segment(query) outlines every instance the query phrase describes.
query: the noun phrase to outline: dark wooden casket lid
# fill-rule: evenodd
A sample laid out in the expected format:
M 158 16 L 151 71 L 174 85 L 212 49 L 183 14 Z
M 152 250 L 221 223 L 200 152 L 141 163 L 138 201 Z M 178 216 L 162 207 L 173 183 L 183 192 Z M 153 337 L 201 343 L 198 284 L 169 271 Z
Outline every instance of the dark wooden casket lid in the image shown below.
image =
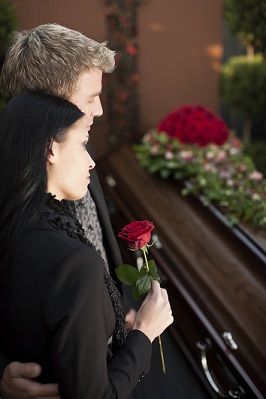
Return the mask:
M 163 271 L 173 283 L 177 290 L 183 290 L 192 308 L 208 332 L 211 339 L 256 394 L 258 398 L 262 398 L 266 391 L 266 263 L 262 253 L 260 257 L 242 241 L 207 208 L 202 205 L 197 199 L 180 195 L 177 182 L 164 181 L 141 168 L 131 148 L 127 145 L 100 161 L 100 174 L 104 184 L 119 207 L 129 220 L 149 219 L 153 221 L 163 247 L 159 257 Z M 222 337 L 223 331 L 230 331 L 238 347 L 238 350 L 231 350 Z M 177 317 L 176 325 L 181 322 Z

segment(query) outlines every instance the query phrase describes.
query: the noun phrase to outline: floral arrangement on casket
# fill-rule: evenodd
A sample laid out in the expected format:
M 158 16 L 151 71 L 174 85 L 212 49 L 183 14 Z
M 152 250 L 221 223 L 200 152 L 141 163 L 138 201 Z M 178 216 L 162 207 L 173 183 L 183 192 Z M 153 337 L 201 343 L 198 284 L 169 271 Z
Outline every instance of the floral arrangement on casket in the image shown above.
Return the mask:
M 218 206 L 232 224 L 239 222 L 246 222 L 260 229 L 266 229 L 266 180 L 261 173 L 257 171 L 251 158 L 243 153 L 241 143 L 228 128 L 223 121 L 208 110 L 200 106 L 192 106 L 188 105 L 178 109 L 168 115 L 165 119 L 161 121 L 157 128 L 145 134 L 140 144 L 133 146 L 141 165 L 151 173 L 157 173 L 163 178 L 172 178 L 183 182 L 182 195 L 194 194 L 201 197 L 206 205 L 212 203 Z

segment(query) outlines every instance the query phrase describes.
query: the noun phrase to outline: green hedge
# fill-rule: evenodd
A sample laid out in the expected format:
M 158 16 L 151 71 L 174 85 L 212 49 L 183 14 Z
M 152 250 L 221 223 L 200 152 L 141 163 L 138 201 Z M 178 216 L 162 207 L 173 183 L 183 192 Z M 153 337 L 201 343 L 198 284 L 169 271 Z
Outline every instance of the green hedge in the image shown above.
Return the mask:
M 266 176 L 266 141 L 256 141 L 258 142 L 253 142 L 249 144 L 249 145 L 245 147 L 245 153 L 246 153 L 251 156 L 258 170 L 263 173 L 264 176 Z
M 15 11 L 15 7 L 13 6 L 9 0 L 0 0 L 0 53 L 3 54 L 6 50 L 8 46 L 8 39 L 11 32 L 17 29 L 17 20 Z
M 266 51 L 266 0 L 225 0 L 224 5 L 225 17 L 233 33 L 236 34 L 245 45 L 252 45 L 258 51 L 262 51 L 265 55 Z
M 223 65 L 221 73 L 221 89 L 222 99 L 226 106 L 235 109 L 241 116 L 252 119 L 250 120 L 262 119 L 265 114 L 266 106 L 266 61 L 260 53 L 254 56 L 254 61 L 249 61 L 246 56 L 231 57 L 228 62 Z

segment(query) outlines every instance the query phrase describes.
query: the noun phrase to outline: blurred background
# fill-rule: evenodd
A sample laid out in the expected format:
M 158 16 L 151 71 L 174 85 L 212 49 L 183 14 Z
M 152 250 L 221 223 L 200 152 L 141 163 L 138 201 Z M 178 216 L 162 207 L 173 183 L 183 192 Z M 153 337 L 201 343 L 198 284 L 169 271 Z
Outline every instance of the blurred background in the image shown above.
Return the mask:
M 164 334 L 165 350 L 169 364 L 169 373 L 162 377 L 157 346 L 154 355 L 152 377 L 142 380 L 142 388 L 147 390 L 145 397 L 150 397 L 150 380 L 153 387 L 153 397 L 196 399 L 226 397 L 242 398 L 237 379 L 247 392 L 243 397 L 249 399 L 266 397 L 257 392 L 265 388 L 264 366 L 265 352 L 265 310 L 266 200 L 266 125 L 266 0 L 108 0 L 0 0 L 0 55 L 3 62 L 8 44 L 8 36 L 14 30 L 28 30 L 41 24 L 54 22 L 79 31 L 98 41 L 108 41 L 109 47 L 116 51 L 117 67 L 113 73 L 104 75 L 102 99 L 104 116 L 95 120 L 91 133 L 91 140 L 106 194 L 111 198 L 109 209 L 115 232 L 131 220 L 149 218 L 158 224 L 158 245 L 153 252 L 156 262 L 163 273 L 176 317 L 173 336 Z M 164 178 L 171 176 L 182 181 L 189 179 L 193 184 L 185 187 L 186 196 L 193 187 L 194 194 L 205 194 L 205 203 L 178 194 L 175 187 L 151 178 L 140 169 L 134 156 L 128 148 L 114 153 L 124 143 L 135 143 L 184 105 L 204 107 L 223 119 L 244 145 L 244 153 L 252 156 L 255 165 L 244 155 L 240 154 L 240 142 L 235 138 L 224 145 L 223 140 L 216 148 L 196 146 L 186 147 L 167 138 L 148 133 L 138 150 L 144 165 L 151 173 L 157 172 Z M 209 341 L 215 349 L 214 369 L 227 385 L 238 387 L 231 395 L 223 397 L 209 386 L 202 370 L 202 356 L 209 348 Z M 222 211 L 233 210 L 229 223 L 213 206 L 206 211 L 206 205 L 213 201 Z M 235 353 L 226 340 L 231 331 L 240 349 Z M 208 111 L 202 110 L 202 126 L 211 119 Z M 247 230 L 246 222 L 253 222 L 253 230 Z M 135 399 L 144 398 L 136 388 Z M 233 227 L 238 220 L 245 222 L 238 228 Z M 237 378 L 229 376 L 227 365 Z M 0 98 L 0 108 L 6 100 Z M 118 180 L 109 179 L 112 173 Z M 226 360 L 220 365 L 221 356 Z M 211 127 L 210 137 L 215 133 Z M 187 116 L 189 129 L 191 124 Z
M 160 0 L 63 0 L 0 0 L 0 50 L 2 58 L 8 44 L 8 34 L 15 29 L 30 29 L 40 24 L 51 22 L 55 22 L 76 30 L 98 41 L 108 40 L 109 46 L 117 51 L 117 68 L 113 74 L 105 76 L 103 96 L 104 116 L 95 123 L 92 137 L 96 158 L 100 158 L 113 148 L 125 141 L 136 141 L 170 112 L 185 104 L 201 105 L 223 117 L 228 124 L 246 144 L 246 151 L 251 153 L 258 169 L 266 174 L 266 125 L 265 121 L 266 89 L 266 70 L 265 61 L 266 37 L 265 18 L 262 14 L 263 0 L 224 1 L 220 0 L 165 0 L 162 4 Z

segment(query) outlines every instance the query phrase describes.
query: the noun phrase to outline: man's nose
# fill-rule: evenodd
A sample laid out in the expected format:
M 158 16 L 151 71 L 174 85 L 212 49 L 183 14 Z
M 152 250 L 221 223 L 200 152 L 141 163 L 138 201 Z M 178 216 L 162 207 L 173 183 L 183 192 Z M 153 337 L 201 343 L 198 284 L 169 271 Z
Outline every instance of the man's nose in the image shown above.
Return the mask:
M 103 110 L 101 102 L 99 95 L 96 100 L 95 107 L 94 116 L 97 117 L 102 116 L 103 114 Z

